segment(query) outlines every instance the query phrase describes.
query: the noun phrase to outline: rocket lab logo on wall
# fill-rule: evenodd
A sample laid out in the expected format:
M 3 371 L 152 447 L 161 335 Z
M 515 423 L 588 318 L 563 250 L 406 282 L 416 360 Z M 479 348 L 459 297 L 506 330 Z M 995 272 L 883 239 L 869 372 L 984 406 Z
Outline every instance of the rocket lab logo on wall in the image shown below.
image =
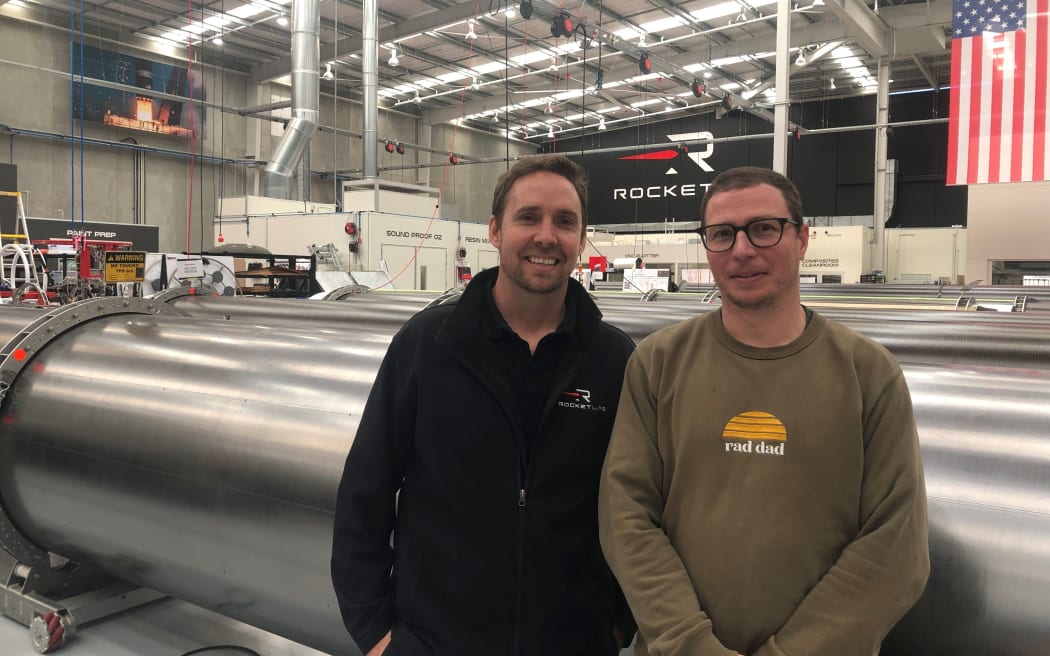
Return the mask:
M 694 141 L 700 141 L 705 142 L 702 149 L 691 148 L 686 156 L 705 172 L 713 173 L 714 169 L 706 161 L 714 152 L 713 133 L 706 131 L 692 133 L 684 133 L 667 135 L 667 138 L 673 142 Z
M 656 147 L 641 147 L 630 154 L 597 152 L 580 158 L 591 179 L 591 208 L 592 222 L 614 224 L 640 222 L 695 221 L 698 217 L 701 200 L 715 171 L 711 160 L 715 150 L 713 133 L 705 130 L 653 136 L 667 145 Z

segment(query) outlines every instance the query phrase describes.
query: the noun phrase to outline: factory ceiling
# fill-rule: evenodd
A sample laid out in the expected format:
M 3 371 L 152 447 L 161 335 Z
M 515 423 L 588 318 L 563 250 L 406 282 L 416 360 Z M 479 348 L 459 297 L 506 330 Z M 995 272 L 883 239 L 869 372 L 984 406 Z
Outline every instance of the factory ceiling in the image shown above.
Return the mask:
M 660 118 L 716 110 L 727 94 L 735 106 L 773 107 L 776 66 L 777 0 L 610 0 L 559 5 L 543 0 L 516 2 L 472 0 L 459 4 L 436 0 L 384 0 L 379 3 L 378 75 L 380 106 L 415 115 L 430 123 L 457 122 L 497 134 L 540 141 L 606 127 L 623 127 Z M 793 103 L 876 93 L 879 60 L 890 63 L 890 93 L 945 88 L 950 79 L 950 1 L 886 2 L 863 0 L 790 0 L 789 98 Z M 290 0 L 217 0 L 185 2 L 170 0 L 75 0 L 75 7 L 83 6 L 83 32 L 117 43 L 138 46 L 184 58 L 192 51 L 195 59 L 247 72 L 259 81 L 286 80 L 290 69 Z M 359 100 L 362 86 L 362 5 L 356 0 L 321 0 L 321 74 L 330 62 L 331 79 L 322 79 L 321 91 Z M 8 0 L 0 14 L 70 28 L 70 3 L 62 0 Z

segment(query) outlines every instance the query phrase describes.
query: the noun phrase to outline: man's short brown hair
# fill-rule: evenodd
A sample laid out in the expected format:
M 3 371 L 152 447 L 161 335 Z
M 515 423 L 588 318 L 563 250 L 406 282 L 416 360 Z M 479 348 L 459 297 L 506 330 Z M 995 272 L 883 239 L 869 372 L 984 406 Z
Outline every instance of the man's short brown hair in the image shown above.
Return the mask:
M 507 196 L 514 183 L 521 178 L 534 173 L 544 171 L 562 176 L 573 185 L 580 201 L 582 213 L 581 220 L 581 228 L 585 232 L 588 222 L 588 181 L 587 174 L 581 166 L 563 155 L 549 154 L 529 157 L 519 160 L 499 178 L 494 191 L 492 207 L 492 214 L 495 218 L 497 227 L 501 225 L 502 218 Z
M 796 220 L 801 224 L 803 220 L 803 213 L 802 204 L 799 192 L 794 183 L 783 175 L 770 169 L 758 167 L 745 166 L 728 169 L 717 176 L 703 197 L 700 211 L 701 225 L 706 224 L 706 211 L 709 200 L 717 193 L 753 187 L 763 184 L 768 184 L 780 191 L 791 215 L 789 218 Z

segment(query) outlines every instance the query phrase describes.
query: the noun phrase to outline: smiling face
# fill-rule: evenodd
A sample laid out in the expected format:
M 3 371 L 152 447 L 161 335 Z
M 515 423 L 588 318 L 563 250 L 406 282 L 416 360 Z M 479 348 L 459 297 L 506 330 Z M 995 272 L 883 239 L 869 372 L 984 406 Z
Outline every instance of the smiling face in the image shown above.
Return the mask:
M 713 276 L 721 292 L 724 305 L 746 310 L 780 309 L 799 304 L 799 265 L 808 247 L 809 229 L 806 225 L 797 226 L 785 225 L 782 240 L 775 246 L 764 248 L 754 247 L 743 233 L 737 233 L 734 245 L 725 252 L 707 254 Z M 704 225 L 728 224 L 739 227 L 757 218 L 791 218 L 792 214 L 780 190 L 767 184 L 717 192 L 707 201 Z
M 500 275 L 496 285 L 508 285 L 507 290 L 516 293 L 549 294 L 564 291 L 571 273 L 583 248 L 582 205 L 573 184 L 563 176 L 546 171 L 539 171 L 519 178 L 509 190 L 501 218 L 491 217 L 489 224 L 489 240 L 500 252 Z

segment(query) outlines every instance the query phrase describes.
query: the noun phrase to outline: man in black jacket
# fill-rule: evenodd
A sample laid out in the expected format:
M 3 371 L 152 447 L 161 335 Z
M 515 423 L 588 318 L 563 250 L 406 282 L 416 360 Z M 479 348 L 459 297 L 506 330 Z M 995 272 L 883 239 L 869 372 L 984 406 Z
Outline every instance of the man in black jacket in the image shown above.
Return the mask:
M 411 319 L 394 338 L 375 381 L 345 467 L 336 506 L 332 568 L 334 588 L 349 633 L 368 656 L 610 656 L 635 632 L 632 618 L 601 553 L 597 532 L 598 481 L 618 401 L 624 368 L 634 344 L 626 334 L 606 324 L 585 290 L 569 276 L 584 247 L 588 191 L 583 169 L 563 156 L 549 155 L 520 160 L 497 182 L 488 237 L 500 253 L 500 266 L 475 276 L 457 303 L 424 310 Z

